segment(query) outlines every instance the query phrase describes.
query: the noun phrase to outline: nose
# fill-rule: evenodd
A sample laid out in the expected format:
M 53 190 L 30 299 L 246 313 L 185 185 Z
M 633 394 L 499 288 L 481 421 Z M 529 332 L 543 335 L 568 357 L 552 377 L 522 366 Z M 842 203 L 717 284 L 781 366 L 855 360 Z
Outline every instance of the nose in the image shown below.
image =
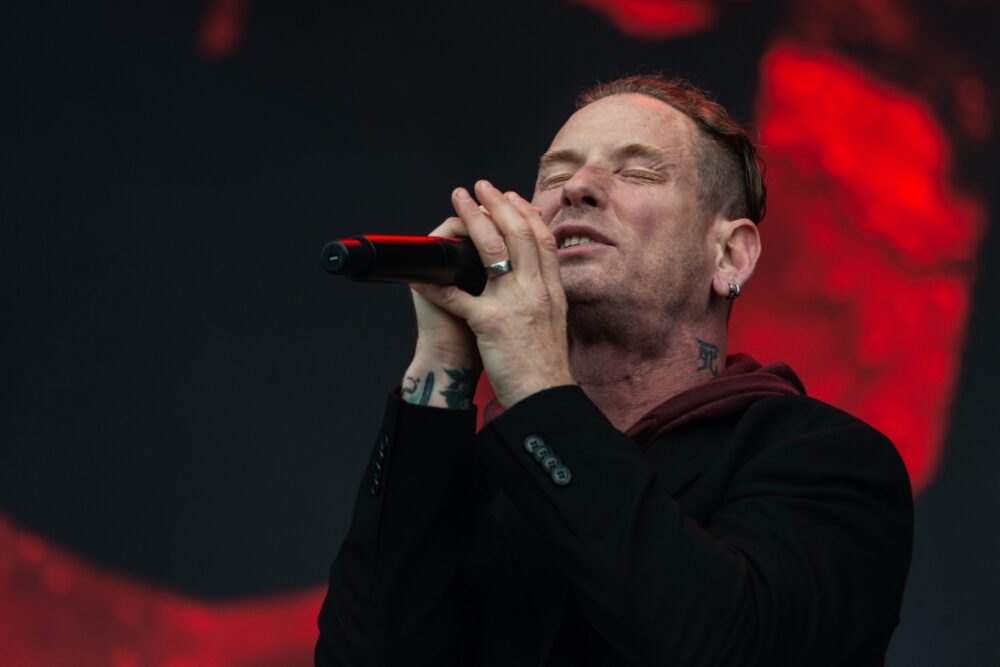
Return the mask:
M 596 166 L 586 165 L 577 170 L 569 180 L 564 183 L 562 190 L 562 207 L 567 208 L 594 208 L 603 209 L 607 203 L 607 192 L 606 173 Z

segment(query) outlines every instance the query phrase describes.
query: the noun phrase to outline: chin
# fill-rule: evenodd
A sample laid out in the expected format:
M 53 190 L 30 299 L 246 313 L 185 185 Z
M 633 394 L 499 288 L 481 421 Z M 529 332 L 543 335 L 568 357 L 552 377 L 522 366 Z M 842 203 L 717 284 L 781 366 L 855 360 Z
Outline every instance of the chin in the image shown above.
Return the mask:
M 607 281 L 602 281 L 599 276 L 568 276 L 563 279 L 563 285 L 568 305 L 580 305 L 604 302 L 612 298 Z

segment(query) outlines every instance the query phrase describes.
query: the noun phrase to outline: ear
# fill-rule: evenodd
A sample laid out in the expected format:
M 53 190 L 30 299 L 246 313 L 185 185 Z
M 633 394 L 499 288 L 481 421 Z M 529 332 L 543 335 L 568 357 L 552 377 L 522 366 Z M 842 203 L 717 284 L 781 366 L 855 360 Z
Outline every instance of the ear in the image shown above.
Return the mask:
M 733 283 L 742 288 L 752 275 L 761 251 L 761 243 L 757 225 L 747 218 L 719 221 L 716 225 L 716 234 L 714 239 L 716 254 L 715 272 L 713 278 L 713 290 L 717 295 L 726 298 L 730 295 L 729 283 Z

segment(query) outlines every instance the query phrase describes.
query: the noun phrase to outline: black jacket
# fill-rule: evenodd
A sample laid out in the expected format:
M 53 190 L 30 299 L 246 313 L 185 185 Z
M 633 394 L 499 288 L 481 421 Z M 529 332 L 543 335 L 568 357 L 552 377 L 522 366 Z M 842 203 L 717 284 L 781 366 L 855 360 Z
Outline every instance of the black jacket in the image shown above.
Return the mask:
M 765 398 L 726 418 L 690 422 L 660 437 L 643 450 L 614 428 L 578 387 L 557 387 L 526 398 L 474 435 L 475 412 L 412 406 L 390 395 L 384 421 L 356 501 L 352 525 L 333 566 L 328 595 L 320 614 L 316 665 L 852 665 L 880 665 L 899 613 L 912 542 L 912 499 L 907 475 L 893 444 L 870 426 L 817 400 L 798 396 Z

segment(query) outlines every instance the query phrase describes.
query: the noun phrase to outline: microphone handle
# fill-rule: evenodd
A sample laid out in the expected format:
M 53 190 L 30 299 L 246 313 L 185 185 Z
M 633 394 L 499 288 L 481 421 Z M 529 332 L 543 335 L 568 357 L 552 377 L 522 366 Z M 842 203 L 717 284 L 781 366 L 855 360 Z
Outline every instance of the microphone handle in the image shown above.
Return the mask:
M 322 251 L 322 264 L 328 272 L 360 281 L 403 283 L 424 283 L 440 285 L 455 285 L 474 296 L 480 294 L 485 286 L 486 275 L 480 256 L 470 238 L 453 238 L 386 235 L 359 235 L 326 244 Z

